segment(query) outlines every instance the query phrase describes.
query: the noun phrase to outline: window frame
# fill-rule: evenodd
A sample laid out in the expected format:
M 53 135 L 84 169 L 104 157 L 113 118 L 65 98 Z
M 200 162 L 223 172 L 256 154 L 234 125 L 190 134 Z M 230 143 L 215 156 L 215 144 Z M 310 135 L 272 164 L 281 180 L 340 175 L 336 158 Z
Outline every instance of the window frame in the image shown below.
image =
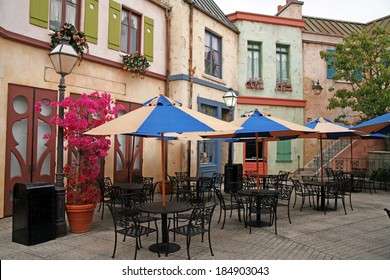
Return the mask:
M 74 26 L 78 29 L 80 29 L 81 8 L 81 0 L 76 0 L 76 16 Z M 60 26 L 65 25 L 63 24 L 67 23 L 66 16 L 66 10 L 68 2 L 68 0 L 61 0 L 62 6 L 61 15 L 61 19 Z M 51 9 L 52 1 L 54 0 L 50 0 L 49 13 L 49 28 L 50 30 L 54 30 L 55 29 L 51 29 Z
M 276 66 L 279 63 L 280 68 L 280 72 L 278 76 L 277 66 L 276 71 L 277 76 L 276 77 L 276 82 L 277 84 L 281 83 L 285 81 L 291 82 L 290 71 L 290 47 L 289 45 L 281 44 L 277 44 L 276 47 L 276 60 L 275 58 Z M 282 58 L 284 54 L 286 57 L 286 77 L 287 78 L 283 79 L 283 66 L 284 64 Z M 280 49 L 285 49 L 285 51 L 279 50 Z M 279 62 L 278 62 L 278 57 L 280 58 Z
M 219 36 L 212 32 L 208 30 L 205 30 L 205 46 L 204 69 L 205 74 L 221 79 L 222 79 L 222 37 Z M 218 50 L 217 48 L 218 54 L 218 64 L 214 63 L 213 59 L 213 55 L 210 56 L 211 60 L 211 61 L 207 58 L 206 53 L 206 49 L 209 49 L 209 54 L 214 49 L 213 46 L 213 38 L 217 39 L 218 45 Z M 218 66 L 219 68 L 218 75 L 214 75 L 214 71 L 213 68 L 215 67 Z M 207 45 L 206 38 L 208 34 L 210 36 L 210 40 L 209 45 Z M 208 64 L 212 66 L 209 73 L 207 68 L 211 68 L 206 66 L 208 65 Z
M 143 15 L 131 9 L 122 6 L 121 14 L 120 31 L 120 50 L 121 52 L 129 54 L 134 53 L 134 50 L 132 53 L 131 48 L 131 29 L 132 31 L 131 24 L 131 16 L 133 15 L 138 17 L 138 30 L 136 46 L 136 50 L 135 52 L 141 53 L 141 34 L 143 30 L 142 27 Z M 125 51 L 122 47 L 122 16 L 124 12 L 128 13 L 128 21 L 127 44 L 127 48 Z

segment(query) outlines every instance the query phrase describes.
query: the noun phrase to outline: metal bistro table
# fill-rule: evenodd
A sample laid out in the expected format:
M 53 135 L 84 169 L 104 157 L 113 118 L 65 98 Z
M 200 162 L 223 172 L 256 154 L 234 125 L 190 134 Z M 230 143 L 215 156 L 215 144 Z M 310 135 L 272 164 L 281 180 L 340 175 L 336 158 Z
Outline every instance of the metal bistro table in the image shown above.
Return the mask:
M 258 200 L 263 196 L 265 196 L 272 195 L 277 193 L 277 190 L 272 190 L 262 189 L 258 191 L 256 190 L 239 190 L 237 193 L 242 196 L 251 196 L 255 195 Z M 251 222 L 251 224 L 249 224 L 253 227 L 258 227 L 269 226 L 269 223 L 267 222 L 262 222 L 261 219 L 261 215 L 258 213 L 256 216 L 256 220 Z M 256 205 L 260 205 L 259 201 Z
M 161 214 L 162 222 L 162 242 L 153 244 L 149 248 L 149 250 L 156 253 L 158 252 L 163 253 L 172 253 L 180 250 L 180 245 L 176 243 L 169 242 L 168 217 L 167 219 L 168 214 L 178 213 L 187 211 L 191 209 L 192 205 L 188 203 L 178 202 L 166 202 L 166 206 L 163 206 L 161 201 L 157 202 L 153 202 L 141 204 L 136 206 L 139 211 L 152 214 Z
M 131 184 L 129 183 L 115 183 L 114 185 L 119 187 L 122 191 L 127 192 L 140 192 L 142 190 L 143 186 L 143 184 L 141 183 L 136 183 L 132 182 Z

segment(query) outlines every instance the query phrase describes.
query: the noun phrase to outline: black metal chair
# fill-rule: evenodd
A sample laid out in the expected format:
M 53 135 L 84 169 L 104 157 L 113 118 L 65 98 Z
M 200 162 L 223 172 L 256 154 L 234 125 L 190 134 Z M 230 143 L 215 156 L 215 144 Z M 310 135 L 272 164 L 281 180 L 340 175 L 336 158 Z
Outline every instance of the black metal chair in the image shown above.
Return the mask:
M 156 220 L 154 220 L 155 228 L 147 227 L 142 225 L 140 218 L 135 212 L 129 211 L 120 207 L 115 207 L 111 204 L 108 204 L 109 209 L 114 223 L 114 228 L 115 236 L 113 253 L 112 258 L 116 257 L 115 256 L 118 238 L 117 235 L 120 234 L 124 235 L 124 242 L 126 235 L 136 239 L 134 259 L 135 261 L 137 257 L 137 251 L 142 248 L 141 237 L 146 236 L 152 233 L 156 232 L 156 242 L 158 242 L 158 229 Z M 160 257 L 160 252 L 158 252 L 158 256 Z
M 222 173 L 218 173 L 214 172 L 212 176 L 213 182 L 213 188 L 215 189 L 219 189 L 220 191 L 222 186 L 224 175 Z
M 384 208 L 384 210 L 388 215 L 390 219 L 390 210 L 388 208 Z
M 213 195 L 213 190 L 214 190 L 213 186 L 214 186 L 212 177 L 200 177 L 197 182 L 197 186 L 196 188 L 197 194 L 199 199 L 205 201 L 205 196 L 207 193 L 207 200 L 210 201 L 213 196 L 215 202 L 215 198 Z
M 269 194 L 260 196 L 255 195 L 251 195 L 247 201 L 246 219 L 247 225 L 249 225 L 250 234 L 251 234 L 252 222 L 252 215 L 269 215 L 269 227 L 274 226 L 275 230 L 275 234 L 277 234 L 277 218 L 276 220 L 278 201 L 278 192 L 273 194 Z
M 283 206 L 287 207 L 287 211 L 289 223 L 291 224 L 290 211 L 290 207 L 291 195 L 293 191 L 293 186 L 285 184 L 280 184 L 277 186 L 278 196 L 278 207 Z
M 144 202 L 153 202 L 154 200 L 154 196 L 155 192 L 158 182 L 152 183 L 154 182 L 145 182 L 141 191 L 142 196 L 144 200 Z
M 302 211 L 305 200 L 308 198 L 310 207 L 312 206 L 311 201 L 312 195 L 306 187 L 297 179 L 291 178 L 294 188 L 294 192 L 295 196 L 294 197 L 294 201 L 293 208 L 295 208 L 297 197 L 301 197 L 301 204 L 300 211 Z
M 233 210 L 237 210 L 238 214 L 239 221 L 241 222 L 241 210 L 242 208 L 244 215 L 243 215 L 245 219 L 245 206 L 243 202 L 237 195 L 233 193 L 230 199 L 234 198 L 234 200 L 227 204 L 223 196 L 223 195 L 219 189 L 215 189 L 215 194 L 217 198 L 218 198 L 220 211 L 219 216 L 218 223 L 220 223 L 222 212 L 224 213 L 222 226 L 221 229 L 223 229 L 225 224 L 226 218 L 226 211 L 230 211 L 230 217 L 231 219 Z
M 110 203 L 110 199 L 112 194 L 112 182 L 109 176 L 104 178 L 100 179 L 97 180 L 99 188 L 101 193 L 101 197 L 100 204 L 98 210 L 98 211 L 102 210 L 101 219 L 103 219 L 104 213 L 105 204 Z
M 190 245 L 192 236 L 201 235 L 202 237 L 202 243 L 204 240 L 204 234 L 207 233 L 210 252 L 213 257 L 214 255 L 212 248 L 211 239 L 211 226 L 210 228 L 213 213 L 217 204 L 205 205 L 200 204 L 200 205 L 194 207 L 191 213 L 190 217 L 188 221 L 185 225 L 176 226 L 170 229 L 168 229 L 176 234 L 183 235 L 186 237 L 187 256 L 190 261 Z

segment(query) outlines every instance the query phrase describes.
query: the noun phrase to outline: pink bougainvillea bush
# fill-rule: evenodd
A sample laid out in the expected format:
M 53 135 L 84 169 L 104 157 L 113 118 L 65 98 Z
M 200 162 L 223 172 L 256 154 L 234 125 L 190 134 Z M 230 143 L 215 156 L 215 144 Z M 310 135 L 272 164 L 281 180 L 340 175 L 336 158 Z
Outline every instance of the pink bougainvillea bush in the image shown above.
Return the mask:
M 96 181 L 100 168 L 99 159 L 106 157 L 111 144 L 110 139 L 106 136 L 99 136 L 85 135 L 84 133 L 91 129 L 116 118 L 120 110 L 124 110 L 123 106 L 113 101 L 108 93 L 103 93 L 93 92 L 89 94 L 82 94 L 80 98 L 74 99 L 68 97 L 60 102 L 52 102 L 50 106 L 57 107 L 59 106 L 64 108 L 64 117 L 62 120 L 58 114 L 50 120 L 52 125 L 57 125 L 63 128 L 64 145 L 64 149 L 75 154 L 75 158 L 70 164 L 66 164 L 64 168 L 64 174 L 67 179 L 66 186 L 66 191 L 67 204 L 87 204 L 99 202 L 100 196 L 100 191 L 95 187 Z M 38 111 L 42 108 L 39 101 L 35 106 Z M 45 138 L 53 138 L 56 136 L 51 134 L 46 134 Z

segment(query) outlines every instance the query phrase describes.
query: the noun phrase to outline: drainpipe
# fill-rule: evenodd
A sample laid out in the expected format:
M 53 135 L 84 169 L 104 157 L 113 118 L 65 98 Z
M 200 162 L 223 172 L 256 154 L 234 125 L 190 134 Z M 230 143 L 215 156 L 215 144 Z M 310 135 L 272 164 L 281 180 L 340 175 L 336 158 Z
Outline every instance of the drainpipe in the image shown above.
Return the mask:
M 193 64 L 193 18 L 194 2 L 192 0 L 188 1 L 190 9 L 189 18 L 189 67 L 188 72 L 189 70 L 189 95 L 188 106 L 191 110 L 192 109 L 193 89 L 193 77 L 194 73 Z M 188 171 L 187 169 L 188 174 L 191 174 L 191 141 L 188 141 L 187 157 L 187 161 L 188 161 L 187 165 Z M 198 167 L 197 169 L 197 176 L 198 174 Z
M 170 97 L 170 80 L 169 82 L 171 64 L 170 57 L 170 37 L 171 31 L 170 33 L 171 23 L 171 13 L 170 15 L 171 10 L 170 8 L 165 10 L 166 22 L 166 69 L 166 75 L 165 92 L 165 96 Z

